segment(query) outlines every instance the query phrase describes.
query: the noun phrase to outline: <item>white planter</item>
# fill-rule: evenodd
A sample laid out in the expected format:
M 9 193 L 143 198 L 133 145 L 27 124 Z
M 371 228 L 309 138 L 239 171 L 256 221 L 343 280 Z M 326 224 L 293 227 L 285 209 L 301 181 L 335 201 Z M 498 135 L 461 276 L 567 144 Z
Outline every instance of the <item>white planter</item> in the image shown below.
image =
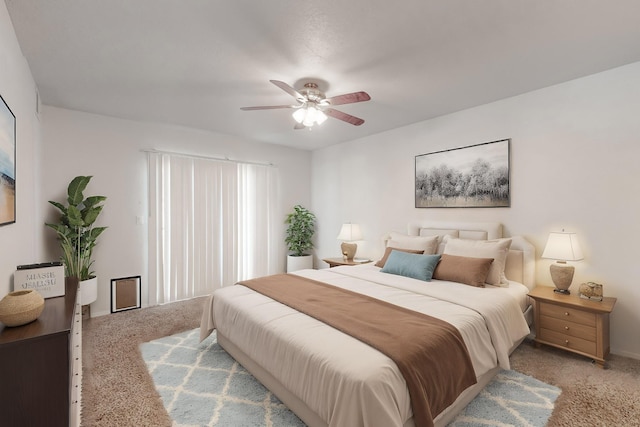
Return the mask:
M 87 305 L 93 303 L 97 298 L 97 282 L 98 280 L 96 276 L 94 278 L 82 281 L 80 281 L 80 291 L 81 305 Z
M 296 256 L 288 255 L 287 260 L 287 272 L 292 272 L 305 269 L 313 269 L 313 256 L 311 255 Z

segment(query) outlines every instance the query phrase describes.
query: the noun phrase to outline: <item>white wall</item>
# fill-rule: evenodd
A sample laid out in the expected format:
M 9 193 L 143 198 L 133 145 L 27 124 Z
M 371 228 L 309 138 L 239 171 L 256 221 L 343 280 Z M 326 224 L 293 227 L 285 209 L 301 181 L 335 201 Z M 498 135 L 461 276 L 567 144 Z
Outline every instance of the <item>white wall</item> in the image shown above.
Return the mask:
M 104 195 L 108 198 L 97 224 L 109 227 L 100 238 L 94 251 L 95 269 L 99 279 L 98 299 L 92 306 L 92 315 L 108 313 L 110 309 L 110 280 L 115 278 L 142 275 L 143 302 L 146 306 L 147 286 L 147 218 L 148 214 L 147 169 L 147 155 L 140 150 L 155 149 L 248 161 L 273 163 L 278 167 L 280 174 L 280 205 L 284 216 L 295 204 L 310 205 L 310 173 L 311 153 L 286 147 L 252 143 L 230 136 L 174 126 L 136 122 L 45 106 L 42 110 L 44 166 L 41 200 L 47 220 L 55 220 L 55 209 L 47 205 L 46 200 L 64 200 L 68 183 L 76 175 L 93 175 L 92 179 L 84 195 Z M 42 228 L 48 242 L 48 255 L 54 259 L 57 249 L 54 231 Z M 278 250 L 282 255 L 282 268 L 284 272 L 284 234 Z M 137 224 L 137 216 L 145 217 L 145 225 Z
M 585 261 L 577 262 L 573 290 L 577 291 L 577 284 L 590 280 L 603 283 L 605 295 L 617 297 L 618 301 L 611 318 L 612 352 L 640 359 L 640 311 L 636 308 L 640 302 L 640 268 L 637 245 L 640 240 L 640 139 L 640 62 L 519 96 L 313 152 L 312 208 L 320 220 L 316 254 L 320 258 L 340 255 L 336 238 L 341 223 L 351 221 L 361 223 L 366 240 L 359 245 L 358 256 L 377 258 L 382 252 L 381 236 L 390 230 L 405 231 L 408 221 L 422 219 L 447 219 L 503 222 L 507 235 L 523 235 L 535 245 L 539 258 L 549 232 L 563 229 L 577 232 L 585 253 Z M 474 209 L 414 209 L 414 156 L 434 151 L 492 141 L 511 137 L 511 207 Z M 552 285 L 548 270 L 551 260 L 538 260 L 537 277 L 539 284 Z
M 41 220 L 38 203 L 39 191 L 37 183 L 39 179 L 38 157 L 40 144 L 39 125 L 36 115 L 36 88 L 27 63 L 19 47 L 5 3 L 0 1 L 0 93 L 16 117 L 16 223 L 0 227 L 0 298 L 12 290 L 13 274 L 17 265 L 36 262 L 40 259 L 41 235 L 36 232 L 36 226 Z

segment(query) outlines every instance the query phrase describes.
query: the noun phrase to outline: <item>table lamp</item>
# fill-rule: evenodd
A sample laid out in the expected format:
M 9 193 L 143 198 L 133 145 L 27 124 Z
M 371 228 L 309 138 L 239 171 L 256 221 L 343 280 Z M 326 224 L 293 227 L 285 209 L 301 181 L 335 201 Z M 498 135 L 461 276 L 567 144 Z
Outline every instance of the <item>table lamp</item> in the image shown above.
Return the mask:
M 577 261 L 583 259 L 582 251 L 578 242 L 576 233 L 566 232 L 552 232 L 550 233 L 541 258 L 558 260 L 556 263 L 551 264 L 550 269 L 551 278 L 556 287 L 555 292 L 565 294 L 570 294 L 569 288 L 573 278 L 575 267 L 566 263 L 569 261 Z
M 343 242 L 341 245 L 341 252 L 345 260 L 352 261 L 356 253 L 357 249 L 357 244 L 352 242 L 358 240 L 362 240 L 363 236 L 359 225 L 358 224 L 344 223 L 337 238 L 337 239 Z

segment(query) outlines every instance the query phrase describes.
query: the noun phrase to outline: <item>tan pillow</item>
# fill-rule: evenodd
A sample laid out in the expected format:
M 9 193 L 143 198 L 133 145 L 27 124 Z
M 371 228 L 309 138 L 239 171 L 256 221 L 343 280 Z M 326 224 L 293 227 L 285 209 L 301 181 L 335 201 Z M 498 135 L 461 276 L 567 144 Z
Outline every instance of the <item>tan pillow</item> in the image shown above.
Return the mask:
M 383 256 L 383 257 L 374 265 L 383 268 L 392 250 L 396 250 L 398 251 L 416 254 L 422 254 L 425 252 L 422 250 L 400 249 L 400 248 L 387 247 Z
M 466 257 L 443 254 L 433 274 L 433 279 L 451 281 L 461 283 L 477 287 L 484 287 L 493 259 L 491 258 L 482 258 Z
M 398 248 L 416 250 L 423 250 L 425 255 L 435 254 L 438 247 L 438 236 L 410 236 L 394 232 L 390 232 L 390 239 L 387 243 L 387 247 L 391 247 Z
M 482 258 L 494 258 L 486 280 L 486 283 L 498 286 L 508 286 L 508 282 L 504 273 L 507 255 L 511 244 L 511 239 L 481 240 L 474 240 L 447 238 L 443 254 L 469 257 Z

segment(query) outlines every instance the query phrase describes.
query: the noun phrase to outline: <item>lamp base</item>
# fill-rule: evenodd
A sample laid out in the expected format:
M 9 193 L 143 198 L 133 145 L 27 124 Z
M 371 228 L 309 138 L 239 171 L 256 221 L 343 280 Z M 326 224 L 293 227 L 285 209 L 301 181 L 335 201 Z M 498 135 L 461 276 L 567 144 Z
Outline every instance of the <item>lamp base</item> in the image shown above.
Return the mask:
M 353 243 L 350 243 L 345 242 L 341 243 L 341 251 L 343 255 L 343 258 L 348 261 L 352 261 L 356 253 L 357 249 L 357 244 Z
M 556 293 L 568 295 L 570 294 L 570 291 L 567 289 L 559 289 L 557 288 L 553 290 Z
M 571 285 L 575 269 L 573 266 L 566 264 L 566 262 L 559 261 L 550 265 L 550 272 L 552 280 L 557 289 L 554 291 L 560 293 L 568 294 L 570 293 L 568 289 Z

